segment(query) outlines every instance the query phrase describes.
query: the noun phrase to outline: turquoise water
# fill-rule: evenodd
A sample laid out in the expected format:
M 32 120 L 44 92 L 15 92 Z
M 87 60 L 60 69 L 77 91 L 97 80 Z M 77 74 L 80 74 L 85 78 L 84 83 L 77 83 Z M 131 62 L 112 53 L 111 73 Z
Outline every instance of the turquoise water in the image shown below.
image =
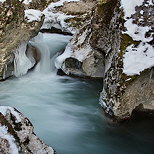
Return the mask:
M 30 72 L 28 75 L 18 78 L 13 78 L 0 83 L 0 105 L 7 105 L 14 106 L 26 116 L 28 117 L 35 127 L 35 133 L 46 143 L 54 148 L 58 154 L 150 154 L 154 153 L 154 125 L 153 120 L 147 120 L 128 122 L 124 124 L 113 124 L 106 119 L 98 102 L 100 92 L 102 88 L 102 82 L 89 80 L 89 81 L 71 78 L 63 76 L 64 77 L 57 76 L 55 71 L 53 68 L 52 71 L 45 74 L 37 71 Z M 51 45 L 56 43 L 53 39 Z M 63 38 L 58 40 L 62 42 Z

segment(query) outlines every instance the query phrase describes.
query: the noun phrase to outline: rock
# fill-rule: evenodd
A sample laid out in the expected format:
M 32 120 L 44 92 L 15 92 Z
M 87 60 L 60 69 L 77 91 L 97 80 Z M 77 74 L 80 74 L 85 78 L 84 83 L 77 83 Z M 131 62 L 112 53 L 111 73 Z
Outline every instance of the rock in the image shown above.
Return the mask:
M 71 15 L 82 15 L 87 13 L 91 11 L 96 3 L 96 2 L 92 0 L 93 1 L 85 1 L 81 0 L 81 1 L 74 2 L 68 3 L 68 2 L 66 3 L 62 6 L 58 8 L 57 7 L 57 11 L 61 11 L 66 14 Z
M 66 10 L 66 13 L 76 15 L 76 18 L 69 20 L 73 23 L 69 24 L 75 28 L 76 28 L 76 32 L 73 37 L 69 45 L 61 56 L 65 57 L 66 52 L 70 52 L 71 54 L 65 58 L 63 58 L 63 61 L 61 61 L 61 66 L 57 69 L 61 69 L 67 74 L 81 77 L 102 78 L 104 75 L 104 65 L 105 61 L 104 58 L 104 54 L 99 50 L 92 47 L 90 43 L 91 39 L 91 36 L 93 32 L 92 30 L 93 24 L 91 24 L 91 18 L 89 18 L 93 15 L 91 14 L 96 2 L 93 1 L 89 2 L 85 1 L 81 1 L 79 2 L 69 3 L 60 8 L 61 11 Z M 79 15 L 79 12 L 75 8 L 80 6 L 80 10 L 81 15 Z M 83 15 L 87 16 L 81 20 L 77 17 L 79 16 L 82 18 Z M 77 25 L 75 24 L 75 21 L 82 23 L 83 24 Z M 60 58 L 58 56 L 57 60 L 58 62 Z M 84 23 L 81 22 L 85 21 L 84 22 Z
M 14 51 L 23 43 L 28 41 L 33 37 L 37 35 L 43 22 L 43 16 L 41 21 L 39 22 L 40 21 L 27 22 L 27 21 L 24 16 L 24 10 L 29 8 L 34 9 L 36 8 L 41 10 L 45 8 L 49 2 L 50 1 L 45 1 L 41 0 L 37 1 L 33 0 L 32 3 L 28 4 L 24 4 L 18 0 L 10 1 L 9 2 L 8 0 L 3 3 L 0 2 L 0 13 L 1 11 L 0 18 L 0 80 L 3 80 L 13 75 L 14 73 L 14 55 L 13 51 Z
M 103 39 L 102 44 L 106 45 L 106 42 L 110 42 L 107 47 L 103 47 L 105 54 L 106 52 L 105 61 L 105 74 L 103 90 L 100 97 L 100 103 L 104 109 L 106 113 L 114 119 L 118 121 L 124 120 L 130 118 L 134 110 L 150 112 L 154 109 L 154 105 L 153 103 L 154 97 L 153 88 L 154 90 L 153 75 L 153 68 L 150 62 L 152 57 L 153 56 L 149 57 L 149 61 L 150 65 L 148 66 L 146 65 L 148 54 L 148 53 L 152 53 L 152 49 L 153 47 L 149 45 L 152 44 L 152 36 L 153 31 L 148 31 L 144 34 L 139 34 L 145 31 L 143 30 L 139 32 L 130 33 L 130 30 L 134 30 L 131 24 L 127 25 L 128 21 L 130 23 L 133 18 L 133 23 L 140 29 L 144 29 L 145 26 L 147 26 L 147 19 L 149 20 L 148 23 L 149 26 L 152 26 L 152 20 L 149 16 L 154 11 L 150 9 L 151 5 L 146 5 L 146 0 L 139 6 L 134 7 L 135 12 L 128 18 L 124 18 L 125 12 L 121 12 L 119 8 L 120 3 L 118 1 L 114 10 L 113 15 L 110 21 L 110 25 L 108 26 L 105 34 L 108 33 L 111 34 L 103 44 Z M 143 12 L 145 21 L 143 19 L 141 25 L 140 13 L 142 13 L 141 8 L 144 8 Z M 150 14 L 146 13 L 147 9 L 152 12 Z M 112 31 L 108 29 L 109 26 L 113 28 Z M 98 42 L 95 46 L 99 48 Z M 141 55 L 145 58 L 139 59 Z M 127 58 L 126 56 L 129 52 L 129 56 Z M 143 55 L 144 51 L 147 55 Z M 137 63 L 132 59 L 136 59 Z M 148 37 L 145 36 L 148 32 Z M 146 50 L 143 49 L 147 46 Z M 112 33 L 116 35 L 112 35 L 110 32 Z M 137 36 L 140 35 L 140 37 Z M 137 106 L 143 106 L 141 107 Z
M 11 107 L 7 107 L 1 106 L 0 109 L 0 152 L 6 154 L 12 153 L 13 154 L 21 153 L 24 154 L 39 154 L 37 153 L 44 154 L 54 154 L 55 152 L 52 148 L 48 146 L 36 136 L 32 129 L 34 129 L 30 121 L 19 112 L 15 109 Z
M 150 75 L 153 69 L 154 64 L 153 53 L 153 19 L 151 15 L 153 14 L 153 2 L 148 1 L 138 2 L 138 5 L 132 7 L 132 14 L 128 15 L 129 11 L 124 10 L 127 8 L 125 4 L 127 0 L 115 0 L 114 2 L 110 0 L 101 1 L 90 10 L 93 11 L 88 13 L 91 18 L 87 18 L 82 25 L 75 26 L 76 32 L 73 36 L 73 38 L 63 54 L 57 58 L 58 63 L 62 65 L 57 67 L 63 70 L 66 74 L 83 77 L 87 76 L 90 77 L 103 77 L 104 81 L 103 90 L 100 96 L 100 103 L 107 114 L 117 121 L 124 120 L 130 118 L 133 111 L 137 109 L 139 111 L 150 111 L 154 109 L 153 102 L 154 95 L 153 90 L 153 75 Z M 68 3 L 64 8 L 59 8 L 62 10 L 66 9 L 68 14 L 72 14 L 72 10 L 68 11 L 69 5 Z M 150 84 L 147 84 L 150 77 Z M 143 60 L 139 58 L 143 56 Z M 122 6 L 126 8 L 122 9 Z M 77 15 L 77 12 L 73 13 Z

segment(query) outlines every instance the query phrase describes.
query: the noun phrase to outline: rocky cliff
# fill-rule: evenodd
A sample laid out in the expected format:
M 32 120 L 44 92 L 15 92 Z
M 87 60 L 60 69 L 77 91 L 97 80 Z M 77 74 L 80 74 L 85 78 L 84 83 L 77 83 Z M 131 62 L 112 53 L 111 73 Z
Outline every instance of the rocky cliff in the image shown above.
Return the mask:
M 111 37 L 115 43 L 116 46 L 113 46 L 110 51 L 106 56 L 106 67 L 105 72 L 104 85 L 103 90 L 101 94 L 100 101 L 106 113 L 107 113 L 117 120 L 121 120 L 125 119 L 130 118 L 131 114 L 134 109 L 141 110 L 153 110 L 154 90 L 153 92 L 154 85 L 153 70 L 154 62 L 153 55 L 154 57 L 153 38 L 153 20 L 151 16 L 153 13 L 153 5 L 152 1 L 147 1 L 139 2 L 136 4 L 131 3 L 134 10 L 127 8 L 129 4 L 124 4 L 128 2 L 123 0 L 117 5 L 121 5 L 123 9 L 120 17 L 117 22 L 115 19 L 116 16 L 114 14 L 111 22 L 111 26 L 116 24 L 115 31 L 119 30 L 120 32 L 116 38 Z M 115 11 L 120 10 L 117 8 L 115 7 Z M 117 11 L 115 14 L 118 15 Z M 140 108 L 137 107 L 140 106 Z
M 100 96 L 100 103 L 107 114 L 119 121 L 130 118 L 133 110 L 144 110 L 149 111 L 153 110 L 154 104 L 153 102 L 154 98 L 153 70 L 154 62 L 153 33 L 153 19 L 152 17 L 154 13 L 153 6 L 153 1 L 149 0 L 145 0 L 128 3 L 126 0 L 115 0 L 114 2 L 110 0 L 103 0 L 94 5 L 91 12 L 89 12 L 89 18 L 87 17 L 83 24 L 79 26 L 73 38 L 63 54 L 57 58 L 57 68 L 62 69 L 66 74 L 85 77 L 103 77 L 104 83 L 103 90 Z

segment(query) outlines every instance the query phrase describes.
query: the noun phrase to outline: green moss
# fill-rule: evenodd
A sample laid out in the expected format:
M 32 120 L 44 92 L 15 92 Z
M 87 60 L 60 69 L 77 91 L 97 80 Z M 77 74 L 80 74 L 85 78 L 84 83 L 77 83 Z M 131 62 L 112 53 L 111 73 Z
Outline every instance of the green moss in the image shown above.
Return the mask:
M 125 50 L 129 45 L 134 44 L 136 46 L 141 42 L 139 41 L 134 41 L 129 35 L 125 34 L 121 34 L 121 38 L 120 51 L 125 51 Z
M 129 45 L 134 44 L 135 46 L 139 46 L 137 45 L 141 42 L 139 41 L 134 41 L 129 35 L 125 34 L 121 34 L 121 39 L 120 48 L 120 52 L 118 53 L 119 65 L 123 66 L 123 57 L 125 53 L 126 49 Z M 137 78 L 138 75 L 130 76 L 125 75 L 127 74 L 122 73 L 120 79 L 121 77 L 121 82 L 124 82 L 126 86 L 128 85 Z
M 102 5 L 108 2 L 110 0 L 97 0 L 99 5 Z

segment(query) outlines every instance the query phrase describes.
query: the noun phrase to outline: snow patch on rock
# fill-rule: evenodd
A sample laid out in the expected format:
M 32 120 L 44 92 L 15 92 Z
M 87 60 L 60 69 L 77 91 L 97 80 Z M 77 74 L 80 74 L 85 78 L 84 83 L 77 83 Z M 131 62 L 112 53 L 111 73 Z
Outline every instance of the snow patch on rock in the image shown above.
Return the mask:
M 124 25 L 127 29 L 127 31 L 122 33 L 127 34 L 130 36 L 131 36 L 134 41 L 141 41 L 145 42 L 150 41 L 154 38 L 150 37 L 146 38 L 145 36 L 146 32 L 147 32 L 152 29 L 150 28 L 152 27 L 147 26 L 141 27 L 143 26 L 138 26 L 137 24 L 133 24 L 133 19 L 130 19 L 126 21 Z
M 62 30 L 63 31 L 71 32 L 73 30 L 71 29 L 70 29 L 65 21 L 67 19 L 75 17 L 71 15 L 67 15 L 61 12 L 56 12 L 55 9 L 56 7 L 63 6 L 65 2 L 71 2 L 80 1 L 78 0 L 60 0 L 60 1 L 53 3 L 50 4 L 43 12 L 44 16 L 45 14 L 45 19 L 43 25 L 41 29 L 51 29 L 49 28 L 54 27 Z
M 125 0 L 121 0 L 121 5 L 124 11 L 124 18 L 126 21 L 124 24 L 124 25 L 127 30 L 124 32 L 123 33 L 127 34 L 133 38 L 133 40 L 137 41 L 141 40 L 142 41 L 149 41 L 153 39 L 151 38 L 145 38 L 145 33 L 152 29 L 150 28 L 152 27 L 144 26 L 144 27 L 133 23 L 133 19 L 130 17 L 136 12 L 135 8 L 138 6 L 141 6 L 143 4 L 144 0 L 134 0 L 136 1 L 132 0 L 129 1 Z M 152 2 L 149 1 L 149 5 L 152 4 L 153 6 Z
M 8 129 L 4 126 L 1 126 L 0 124 L 0 138 L 7 140 L 8 144 L 9 144 L 9 148 L 10 154 L 18 154 L 18 152 L 19 154 L 18 149 L 15 143 L 14 144 L 15 140 L 12 135 L 8 133 Z
M 73 51 L 71 43 L 69 43 L 66 47 L 66 48 L 63 54 L 62 54 L 56 58 L 55 63 L 56 68 L 58 69 L 62 68 L 63 64 L 66 59 L 71 57 L 76 59 L 81 62 L 87 58 L 92 54 L 92 49 L 90 45 L 75 51 L 74 53 Z
M 41 28 L 42 29 L 51 29 L 49 28 L 54 27 L 58 29 L 61 29 L 62 31 L 71 32 L 73 31 L 67 24 L 65 21 L 67 19 L 69 19 L 75 17 L 71 15 L 67 15 L 61 12 L 56 12 L 55 8 L 61 6 L 63 6 L 65 2 L 71 2 L 80 1 L 78 0 L 61 0 L 59 1 L 54 3 L 53 1 L 46 9 L 45 9 L 41 12 L 42 11 L 31 9 L 25 10 L 25 18 L 26 18 L 28 22 L 36 21 L 40 21 L 43 14 L 45 17 L 45 19 L 43 24 Z M 25 0 L 24 3 L 27 4 L 31 2 L 30 0 Z
M 15 122 L 17 123 L 21 122 L 20 113 L 15 111 L 15 109 L 11 107 L 7 106 L 0 106 L 0 111 L 5 117 L 7 114 L 11 114 L 10 113 L 15 116 L 16 120 Z
M 7 0 L 0 0 L 1 3 L 2 1 L 2 3 L 6 1 Z
M 24 4 L 28 4 L 33 1 L 31 0 L 24 0 L 23 2 Z M 2 3 L 6 1 L 7 0 L 0 0 L 1 3 L 2 1 Z M 23 0 L 18 0 L 21 2 Z
M 29 10 L 25 10 L 25 18 L 26 18 L 28 22 L 37 21 L 41 21 L 41 18 L 43 14 L 41 11 L 32 9 L 27 9 Z
M 24 0 L 23 2 L 24 4 L 28 4 L 32 2 L 32 0 Z
M 131 45 L 127 47 L 126 52 L 124 56 L 124 70 L 123 72 L 128 75 L 131 75 L 140 74 L 141 70 L 142 72 L 143 70 L 151 67 L 154 66 L 154 48 L 150 45 L 147 43 L 141 43 L 137 46 L 139 47 L 134 47 L 134 45 Z
M 151 32 L 151 36 L 147 37 L 146 38 L 146 34 L 147 32 L 152 31 L 152 27 L 150 26 L 145 25 L 145 26 L 137 24 L 136 22 L 132 22 L 137 19 L 133 19 L 133 15 L 137 12 L 137 7 L 141 6 L 142 4 L 147 10 L 150 5 L 154 6 L 152 0 L 146 1 L 146 4 L 144 0 L 129 0 L 131 1 L 125 0 L 121 0 L 121 7 L 123 8 L 124 12 L 124 19 L 127 21 L 124 23 L 125 31 L 124 30 L 123 33 L 128 35 L 135 41 L 140 41 L 140 44 L 136 47 L 135 48 L 133 44 L 126 48 L 126 52 L 124 55 L 123 65 L 124 67 L 123 72 L 128 75 L 134 75 L 138 74 L 148 68 L 150 68 L 154 66 L 154 49 L 152 45 L 151 45 L 147 43 L 153 40 L 152 33 L 153 32 Z M 144 12 L 142 9 L 139 13 L 142 15 L 139 20 L 140 21 L 145 22 L 147 21 L 142 21 L 142 17 L 144 13 Z M 148 14 L 147 17 L 148 19 Z
M 121 6 L 123 7 L 125 15 L 125 20 L 127 17 L 131 17 L 131 15 L 135 13 L 135 7 L 138 6 L 143 5 L 141 4 L 145 1 L 143 0 L 128 0 L 130 1 L 126 0 L 121 0 Z
M 85 47 L 75 51 L 73 55 L 73 57 L 77 59 L 81 62 L 87 58 L 88 58 L 88 56 L 92 54 L 92 47 L 89 45 L 85 46 Z
M 55 65 L 57 69 L 59 69 L 63 66 L 62 65 L 66 58 L 72 57 L 71 56 L 73 52 L 70 42 L 66 47 L 64 53 L 57 57 L 55 61 Z

